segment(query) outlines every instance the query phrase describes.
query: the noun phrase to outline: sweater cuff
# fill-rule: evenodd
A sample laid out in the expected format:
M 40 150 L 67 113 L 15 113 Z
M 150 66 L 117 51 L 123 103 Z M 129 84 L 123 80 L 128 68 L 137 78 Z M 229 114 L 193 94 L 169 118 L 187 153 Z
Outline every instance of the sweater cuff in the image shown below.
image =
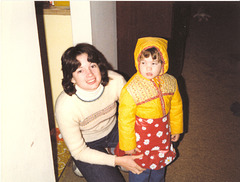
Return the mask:
M 118 156 L 114 155 L 113 156 L 113 167 L 117 166 L 116 165 L 115 163 L 116 161 L 116 157 Z

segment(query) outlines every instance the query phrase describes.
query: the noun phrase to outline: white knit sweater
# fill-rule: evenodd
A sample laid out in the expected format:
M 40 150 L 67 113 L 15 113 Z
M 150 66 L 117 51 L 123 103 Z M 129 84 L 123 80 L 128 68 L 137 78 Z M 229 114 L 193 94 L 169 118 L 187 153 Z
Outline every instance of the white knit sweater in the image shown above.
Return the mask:
M 108 73 L 110 80 L 107 86 L 105 86 L 103 92 L 101 88 L 96 92 L 96 97 L 101 96 L 94 101 L 94 92 L 89 93 L 89 95 L 79 88 L 77 88 L 76 94 L 70 96 L 63 92 L 58 96 L 56 103 L 55 114 L 56 118 L 60 131 L 67 146 L 72 156 L 77 160 L 93 164 L 107 165 L 111 166 L 115 166 L 115 156 L 107 154 L 91 149 L 86 146 L 85 142 L 89 142 L 97 140 L 109 134 L 113 128 L 116 122 L 116 101 L 118 101 L 120 93 L 122 88 L 126 83 L 123 77 L 119 74 L 110 70 Z M 87 101 L 93 99 L 93 101 L 84 102 L 85 97 Z M 99 94 L 100 91 L 103 94 Z

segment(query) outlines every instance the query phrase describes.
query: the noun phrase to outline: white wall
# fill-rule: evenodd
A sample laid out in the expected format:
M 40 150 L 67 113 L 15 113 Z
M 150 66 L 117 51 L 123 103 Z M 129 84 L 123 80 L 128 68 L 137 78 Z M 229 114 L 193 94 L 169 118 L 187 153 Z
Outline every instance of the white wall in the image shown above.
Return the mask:
M 71 1 L 70 4 L 72 22 L 73 42 L 75 46 L 77 43 L 86 42 L 93 44 L 96 48 L 102 52 L 115 69 L 117 69 L 117 39 L 116 16 L 116 2 L 110 1 Z
M 1 148 L 1 181 L 6 182 L 51 182 L 55 181 L 53 162 L 48 122 L 43 80 L 37 29 L 35 13 L 34 2 L 2 1 L 1 4 L 1 63 Z
M 92 44 L 92 27 L 91 27 L 90 2 L 88 1 L 72 1 L 70 2 L 70 6 L 72 25 L 73 43 L 74 46 L 79 43 L 87 43 Z
M 117 37 L 116 16 L 116 2 L 110 1 L 91 1 L 91 9 L 92 31 L 92 35 L 93 45 L 95 45 L 105 56 L 115 69 L 117 69 Z

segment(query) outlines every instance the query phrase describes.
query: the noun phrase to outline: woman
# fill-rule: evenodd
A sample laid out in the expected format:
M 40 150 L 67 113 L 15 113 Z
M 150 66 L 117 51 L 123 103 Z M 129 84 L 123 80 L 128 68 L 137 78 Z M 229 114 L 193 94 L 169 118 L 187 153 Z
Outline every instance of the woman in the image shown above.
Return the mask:
M 118 142 L 118 127 L 116 114 L 117 110 L 117 102 L 122 88 L 126 82 L 122 76 L 111 70 L 111 67 L 101 52 L 91 45 L 86 43 L 82 43 L 66 50 L 61 58 L 63 75 L 62 85 L 64 90 L 59 96 L 56 102 L 56 107 L 55 111 L 56 118 L 60 131 L 76 165 L 88 182 L 94 182 L 98 181 L 105 182 L 121 182 L 125 180 L 116 166 L 121 166 L 139 175 L 144 169 L 137 165 L 134 160 L 142 157 L 141 155 L 137 156 L 129 156 L 117 157 L 108 153 L 105 148 L 112 148 L 116 146 Z

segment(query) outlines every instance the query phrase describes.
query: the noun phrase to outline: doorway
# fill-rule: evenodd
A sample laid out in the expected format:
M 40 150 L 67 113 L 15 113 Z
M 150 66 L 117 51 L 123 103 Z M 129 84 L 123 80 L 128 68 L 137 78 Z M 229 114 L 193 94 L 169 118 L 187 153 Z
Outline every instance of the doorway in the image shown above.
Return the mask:
M 176 2 L 164 2 L 156 1 L 152 2 L 140 1 L 133 1 L 125 2 L 119 1 L 116 3 L 117 15 L 117 33 L 118 63 L 118 70 L 124 75 L 129 78 L 136 72 L 134 64 L 134 58 L 133 56 L 136 43 L 138 38 L 150 36 L 153 37 L 159 37 L 167 39 L 169 43 L 168 50 L 170 61 L 169 73 L 178 78 L 181 74 L 183 63 L 184 53 L 188 27 L 188 23 L 190 16 L 190 6 L 188 3 Z

